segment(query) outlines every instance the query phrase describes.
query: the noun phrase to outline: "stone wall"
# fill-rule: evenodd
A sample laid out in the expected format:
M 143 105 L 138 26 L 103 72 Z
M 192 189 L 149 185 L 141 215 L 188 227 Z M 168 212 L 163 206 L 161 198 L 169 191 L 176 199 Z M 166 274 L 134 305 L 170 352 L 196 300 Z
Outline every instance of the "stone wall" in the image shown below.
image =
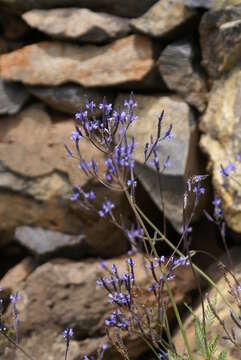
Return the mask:
M 75 267 L 73 259 L 78 259 L 85 272 L 88 264 L 80 260 L 89 256 L 112 257 L 127 253 L 128 242 L 118 229 L 93 215 L 79 209 L 69 201 L 73 185 L 77 183 L 85 189 L 94 188 L 100 205 L 108 193 L 96 181 L 87 179 L 80 173 L 76 164 L 66 157 L 64 143 L 68 144 L 73 125 L 74 114 L 85 102 L 86 97 L 98 102 L 105 96 L 118 107 L 133 89 L 138 105 L 139 124 L 131 130 L 140 144 L 144 144 L 155 130 L 156 116 L 165 110 L 164 130 L 173 124 L 173 140 L 160 146 L 160 155 L 163 160 L 170 154 L 171 165 L 163 175 L 163 191 L 166 207 L 166 215 L 171 228 L 177 233 L 181 233 L 183 193 L 189 174 L 210 174 L 212 189 L 207 189 L 205 197 L 194 219 L 198 229 L 203 222 L 202 217 L 203 209 L 209 207 L 211 202 L 210 193 L 213 189 L 222 200 L 225 219 L 233 238 L 240 240 L 241 228 L 241 66 L 241 2 L 237 0 L 159 0 L 61 0 L 0 0 L 0 248 L 18 247 L 17 259 L 25 257 L 26 251 L 45 264 L 35 271 L 28 263 L 28 273 L 34 271 L 27 283 L 27 293 L 35 290 L 32 285 L 42 273 L 44 278 L 49 269 L 63 269 L 60 265 L 47 261 L 52 257 L 67 257 L 71 263 L 70 267 Z M 136 155 L 138 180 L 148 199 L 149 209 L 162 210 L 159 192 L 152 168 L 142 165 L 142 153 L 138 150 Z M 71 359 L 75 359 L 80 347 L 84 346 L 91 353 L 104 335 L 98 330 L 84 330 L 84 339 L 77 339 Z M 78 318 L 75 325 L 81 329 L 86 320 L 91 328 L 97 317 L 99 322 L 104 311 L 102 302 L 99 316 L 90 314 L 90 319 Z M 80 144 L 84 156 L 102 161 L 103 157 L 93 148 L 84 144 Z M 129 215 L 123 196 L 114 194 L 113 199 L 119 212 Z M 30 348 L 48 336 L 48 332 L 35 332 Z M 51 326 L 57 334 L 61 325 L 67 325 L 67 320 L 56 325 L 54 319 Z M 44 287 L 58 280 L 46 277 Z M 204 240 L 200 241 L 200 236 L 196 230 L 197 243 L 202 249 Z M 210 229 L 209 234 L 214 243 L 216 238 Z M 7 359 L 21 359 L 10 354 Z M 51 350 L 54 354 L 58 347 L 58 343 Z M 37 330 L 43 323 L 37 323 Z M 90 285 L 84 283 L 85 290 Z

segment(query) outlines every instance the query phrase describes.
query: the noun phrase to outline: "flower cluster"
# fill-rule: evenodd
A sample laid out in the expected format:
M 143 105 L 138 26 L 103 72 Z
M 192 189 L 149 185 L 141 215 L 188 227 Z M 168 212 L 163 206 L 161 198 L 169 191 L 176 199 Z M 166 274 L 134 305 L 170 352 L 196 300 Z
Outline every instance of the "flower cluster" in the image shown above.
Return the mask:
M 137 144 L 134 137 L 127 136 L 128 128 L 139 119 L 134 113 L 137 104 L 131 92 L 129 99 L 123 101 L 123 108 L 119 107 L 116 109 L 104 99 L 103 102 L 97 105 L 92 101 L 86 100 L 85 107 L 78 112 L 75 117 L 76 122 L 75 129 L 72 133 L 70 138 L 74 144 L 75 151 L 65 146 L 68 156 L 77 159 L 79 163 L 79 168 L 88 176 L 97 178 L 103 185 L 110 189 L 124 191 L 128 191 L 133 198 L 137 182 L 134 173 L 134 156 Z M 170 125 L 166 132 L 162 135 L 162 125 L 164 117 L 164 112 L 158 117 L 156 138 L 150 137 L 150 141 L 145 146 L 144 151 L 145 163 L 151 160 L 159 174 L 171 165 L 169 155 L 164 162 L 161 169 L 157 148 L 160 141 L 172 139 L 172 125 Z M 114 206 L 109 199 L 106 198 L 100 209 L 96 209 L 94 203 L 95 199 L 95 195 L 93 191 L 85 192 L 76 185 L 71 200 L 76 201 L 85 208 L 93 210 L 101 217 L 108 217 L 116 222 L 113 217 L 112 210 Z M 99 172 L 99 165 L 94 159 L 87 161 L 82 156 L 79 143 L 86 140 L 105 155 L 104 164 L 105 170 L 103 174 Z M 130 233 L 127 235 L 133 238 L 133 234 Z
M 132 170 L 134 166 L 134 162 L 133 157 L 136 146 L 134 138 L 129 139 L 127 136 L 127 130 L 132 123 L 138 119 L 134 114 L 134 109 L 137 105 L 133 98 L 133 94 L 131 94 L 129 100 L 124 100 L 124 109 L 113 110 L 112 104 L 108 104 L 105 100 L 97 106 L 93 101 L 86 101 L 85 109 L 77 113 L 75 117 L 76 121 L 75 130 L 71 135 L 71 139 L 74 143 L 81 170 L 87 175 L 92 176 L 99 176 L 98 171 L 98 164 L 93 160 L 89 163 L 82 158 L 79 147 L 79 142 L 85 139 L 89 141 L 95 147 L 106 155 L 104 165 L 106 170 L 102 181 L 106 185 L 114 181 L 116 185 L 120 185 L 120 180 L 127 176 Z M 74 157 L 72 150 L 65 146 L 70 157 Z M 97 117 L 96 111 L 97 107 L 102 114 Z

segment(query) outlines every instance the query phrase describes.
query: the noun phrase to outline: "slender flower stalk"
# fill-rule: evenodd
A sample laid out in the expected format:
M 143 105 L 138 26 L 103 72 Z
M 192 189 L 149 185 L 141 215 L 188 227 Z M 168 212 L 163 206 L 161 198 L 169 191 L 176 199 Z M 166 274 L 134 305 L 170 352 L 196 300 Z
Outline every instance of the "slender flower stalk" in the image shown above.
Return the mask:
M 10 300 L 12 304 L 13 308 L 13 316 L 15 323 L 16 339 L 16 343 L 20 342 L 19 341 L 19 321 L 18 316 L 17 303 L 21 298 L 18 292 L 14 295 L 10 295 Z
M 67 357 L 69 349 L 71 337 L 73 336 L 73 330 L 72 328 L 68 328 L 63 331 L 62 335 L 64 338 L 66 342 L 65 358 L 63 359 L 67 360 Z

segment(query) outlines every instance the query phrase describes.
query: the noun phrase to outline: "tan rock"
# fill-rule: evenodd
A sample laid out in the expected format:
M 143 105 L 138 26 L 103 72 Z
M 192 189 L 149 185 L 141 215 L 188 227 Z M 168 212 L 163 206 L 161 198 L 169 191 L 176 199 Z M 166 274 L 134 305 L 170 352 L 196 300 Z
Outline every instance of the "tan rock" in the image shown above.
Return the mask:
M 215 82 L 209 97 L 209 103 L 205 114 L 200 123 L 200 128 L 204 133 L 201 138 L 200 144 L 202 149 L 209 156 L 209 169 L 212 173 L 213 183 L 215 190 L 222 200 L 222 206 L 224 211 L 224 215 L 227 223 L 230 228 L 237 233 L 241 233 L 241 187 L 240 182 L 241 162 L 237 160 L 237 156 L 241 153 L 241 125 L 240 121 L 241 117 L 240 97 L 241 85 L 241 73 L 240 66 L 227 74 L 221 79 Z M 228 177 L 221 177 L 221 165 L 225 167 L 232 163 L 236 164 L 237 171 L 233 173 Z
M 104 42 L 127 35 L 130 31 L 129 20 L 124 18 L 120 18 L 115 16 L 103 13 L 95 13 L 87 9 L 69 8 L 63 9 L 39 10 L 34 10 L 24 13 L 22 16 L 26 23 L 33 28 L 35 28 L 49 35 L 54 38 L 75 40 L 80 42 L 93 43 L 99 43 Z
M 224 339 L 226 335 L 223 328 L 220 324 L 217 318 L 213 316 L 214 320 L 209 327 L 207 333 L 207 337 L 208 341 L 214 340 L 215 336 L 219 335 L 219 340 L 217 344 L 217 349 L 214 355 L 218 356 L 224 349 L 227 351 L 227 360 L 236 360 L 240 359 L 240 348 L 235 348 L 231 341 Z M 215 310 L 219 317 L 224 323 L 226 328 L 231 335 L 232 328 L 235 333 L 238 344 L 241 344 L 241 330 L 236 326 L 231 318 L 229 308 L 224 302 L 224 301 L 218 293 L 216 289 L 212 288 L 208 293 L 209 298 L 213 303 L 216 297 L 216 301 Z M 184 323 L 184 327 L 188 335 L 188 339 L 192 353 L 195 359 L 203 359 L 205 358 L 198 353 L 198 349 L 195 338 L 195 333 L 194 318 L 191 314 Z M 230 293 L 230 289 L 228 284 L 223 275 L 216 283 L 217 286 L 226 300 L 238 314 L 240 311 L 237 305 L 237 299 Z M 240 261 L 241 251 L 241 247 L 232 249 L 236 252 L 236 256 L 235 266 L 232 270 L 235 275 L 238 282 L 241 283 L 241 265 Z M 182 355 L 186 352 L 183 342 L 183 338 L 179 330 L 178 330 L 173 338 L 174 344 L 178 354 Z M 234 292 L 237 294 L 237 285 L 228 273 L 227 278 Z M 200 303 L 193 313 L 202 321 L 202 308 Z M 206 298 L 204 304 L 207 310 L 208 305 Z M 218 266 L 216 263 L 215 270 L 217 274 Z
M 25 225 L 30 226 L 37 226 L 47 229 L 73 235 L 79 235 L 84 233 L 87 237 L 92 254 L 106 256 L 121 253 L 127 250 L 127 241 L 117 228 L 88 211 L 81 210 L 69 201 L 73 186 L 76 182 L 85 189 L 93 188 L 97 198 L 96 205 L 99 210 L 105 198 L 110 196 L 109 191 L 96 182 L 86 177 L 78 168 L 77 162 L 72 159 L 66 159 L 65 143 L 70 144 L 70 135 L 74 128 L 73 120 L 65 116 L 54 123 L 42 106 L 33 105 L 11 119 L 2 117 L 0 125 L 0 159 L 1 163 L 0 174 L 0 188 L 5 190 L 0 194 L 0 215 L 3 220 L 0 225 L 0 231 L 13 236 L 16 227 Z M 80 142 L 80 151 L 88 162 L 93 157 L 99 163 L 100 172 L 104 158 L 96 149 L 84 142 Z M 122 195 L 113 194 L 113 201 L 118 209 L 125 213 Z M 114 248 L 110 247 L 113 240 Z
M 136 166 L 136 174 L 156 205 L 162 210 L 161 195 L 155 168 L 149 163 L 143 166 L 144 158 L 144 149 L 146 142 L 150 143 L 150 135 L 156 136 L 157 130 L 157 116 L 161 114 L 163 109 L 165 112 L 162 129 L 163 137 L 172 122 L 173 127 L 172 132 L 174 136 L 170 141 L 166 140 L 159 143 L 157 150 L 160 160 L 160 164 L 161 170 L 165 160 L 170 156 L 170 167 L 166 169 L 161 177 L 162 181 L 163 196 L 165 201 L 165 214 L 176 230 L 181 231 L 182 223 L 183 197 L 188 173 L 193 175 L 201 172 L 199 162 L 197 128 L 194 119 L 193 113 L 189 106 L 183 101 L 176 97 L 161 96 L 159 95 L 152 96 L 136 95 L 135 98 L 138 103 L 138 108 L 134 110 L 139 119 L 129 128 L 128 132 L 129 136 L 134 136 L 138 144 L 135 154 Z M 129 96 L 121 95 L 117 97 L 116 103 L 123 103 L 123 100 Z M 197 217 L 201 216 L 197 213 Z
M 56 42 L 44 42 L 27 46 L 9 54 L 5 54 L 0 57 L 0 73 L 3 79 L 8 80 L 20 81 L 26 84 L 37 85 L 58 85 L 67 82 L 75 82 L 87 87 L 98 86 L 106 86 L 122 84 L 137 81 L 141 82 L 145 76 L 149 73 L 154 64 L 152 57 L 152 48 L 150 39 L 140 36 L 134 35 L 118 40 L 111 44 L 102 47 L 90 46 L 80 46 Z
M 221 74 L 230 69 L 241 59 L 241 5 L 237 6 L 232 6 L 206 12 L 203 16 L 200 25 L 200 39 L 202 54 L 202 63 L 209 75 L 214 78 L 220 77 Z
M 173 36 L 173 32 L 180 30 L 181 25 L 182 26 L 196 14 L 196 12 L 190 9 L 186 8 L 181 0 L 161 0 L 156 3 L 141 17 L 137 19 L 134 19 L 130 22 L 133 28 L 142 33 L 150 35 L 150 36 L 159 37 Z
M 7 299 L 6 297 L 10 295 L 11 294 L 15 294 L 23 284 L 23 283 L 34 269 L 35 265 L 33 259 L 29 257 L 23 260 L 8 271 L 3 277 L 0 281 L 0 289 L 2 289 L 3 293 L 1 293 L 1 298 Z
M 206 94 L 207 90 L 204 78 L 199 69 L 193 65 L 195 56 L 194 49 L 191 43 L 187 41 L 180 41 L 178 42 L 172 43 L 165 48 L 158 60 L 158 68 L 162 77 L 166 83 L 169 89 L 178 93 L 182 97 L 191 105 L 197 108 L 202 113 L 206 107 Z

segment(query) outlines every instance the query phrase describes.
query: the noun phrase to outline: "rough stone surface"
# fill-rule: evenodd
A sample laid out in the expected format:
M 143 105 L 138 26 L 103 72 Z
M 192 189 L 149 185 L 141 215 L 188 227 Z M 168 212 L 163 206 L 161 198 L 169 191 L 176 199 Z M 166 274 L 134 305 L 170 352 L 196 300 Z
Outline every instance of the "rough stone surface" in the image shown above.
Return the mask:
M 3 79 L 8 80 L 20 81 L 27 84 L 36 85 L 59 85 L 71 81 L 87 87 L 100 86 L 115 85 L 142 80 L 150 71 L 153 66 L 152 51 L 151 41 L 145 37 L 132 35 L 109 44 L 102 47 L 97 47 L 93 45 L 80 46 L 56 42 L 43 42 L 25 47 L 9 54 L 5 54 L 0 57 L 0 72 Z M 42 66 L 38 66 L 41 62 Z
M 161 75 L 170 90 L 176 91 L 179 94 L 191 105 L 197 108 L 201 113 L 206 109 L 206 93 L 207 91 L 205 81 L 199 70 L 193 65 L 195 56 L 194 50 L 192 44 L 186 41 L 178 41 L 180 42 L 173 43 L 167 46 L 162 53 L 158 61 L 158 67 Z
M 20 288 L 21 300 L 18 304 L 19 316 L 21 324 L 21 345 L 37 359 L 41 359 L 43 349 L 48 352 L 48 357 L 55 359 L 56 349 L 60 348 L 58 352 L 60 358 L 64 353 L 64 346 L 59 344 L 62 330 L 69 326 L 73 327 L 75 334 L 70 350 L 69 359 L 78 359 L 85 354 L 89 356 L 104 339 L 104 321 L 113 309 L 113 305 L 109 304 L 108 295 L 105 289 L 96 287 L 96 279 L 106 274 L 100 266 L 99 261 L 91 260 L 80 262 L 73 262 L 59 259 L 45 264 L 37 268 L 27 279 L 23 288 Z M 147 289 L 153 281 L 151 273 L 145 269 L 143 255 L 137 255 L 133 258 L 136 264 L 135 277 L 136 284 L 144 291 L 145 296 L 150 297 Z M 180 270 L 178 280 L 169 282 L 178 305 L 182 304 L 188 293 L 183 290 L 180 279 L 184 280 L 183 269 Z M 107 260 L 107 267 L 111 270 L 111 264 L 115 263 L 121 275 L 126 269 L 126 259 L 118 259 Z M 136 358 L 146 348 L 139 339 L 132 348 L 131 358 Z M 10 354 L 14 351 L 16 360 L 22 359 L 22 354 L 6 347 L 4 359 L 8 360 L 12 359 Z M 106 359 L 120 359 L 119 355 L 113 354 L 111 358 L 110 354 Z M 190 282 L 186 280 L 187 286 L 186 291 L 190 290 Z M 79 350 L 77 358 L 75 347 Z M 75 354 L 71 356 L 71 349 Z M 49 339 L 48 333 L 52 334 Z
M 241 5 L 206 12 L 203 16 L 200 25 L 200 40 L 203 60 L 202 63 L 208 73 L 212 77 L 217 78 L 224 72 L 232 68 L 241 57 Z
M 19 112 L 19 111 L 29 98 L 29 95 L 23 86 L 20 84 L 7 83 L 1 80 L 1 77 L 0 79 L 0 115 L 8 114 L 11 115 L 16 113 Z
M 95 13 L 87 9 L 69 8 L 63 9 L 41 10 L 34 10 L 24 13 L 22 17 L 28 25 L 41 31 L 54 38 L 75 40 L 80 42 L 93 43 L 101 43 L 125 36 L 130 32 L 129 19 L 121 18 L 115 16 L 103 13 Z
M 82 108 L 85 104 L 86 99 L 92 100 L 96 103 L 100 103 L 103 99 L 103 96 L 106 96 L 108 102 L 112 102 L 114 97 L 113 94 L 106 90 L 102 93 L 93 89 L 85 89 L 80 86 L 72 84 L 68 84 L 55 87 L 48 87 L 32 86 L 27 88 L 30 93 L 54 109 L 73 115 Z
M 158 37 L 172 36 L 176 30 L 177 34 L 181 27 L 196 14 L 195 11 L 189 9 L 184 6 L 183 1 L 179 0 L 160 0 L 155 4 L 141 17 L 137 19 L 131 20 L 131 26 L 138 31 L 151 36 Z
M 212 6 L 213 0 L 184 0 L 185 7 L 186 6 L 192 8 L 201 8 L 210 9 Z
M 39 226 L 43 228 L 68 234 L 77 235 L 84 233 L 87 237 L 87 241 L 92 253 L 102 256 L 109 256 L 116 251 L 116 255 L 127 250 L 127 241 L 114 226 L 100 219 L 90 212 L 78 209 L 69 199 L 72 192 L 72 187 L 76 182 L 85 189 L 93 188 L 96 193 L 97 200 L 96 205 L 99 209 L 108 191 L 94 181 L 85 177 L 74 160 L 66 159 L 66 152 L 64 148 L 64 143 L 71 145 L 69 138 L 74 128 L 73 120 L 65 117 L 56 119 L 50 117 L 42 106 L 33 105 L 10 120 L 8 117 L 1 119 L 0 130 L 0 216 L 3 220 L 0 225 L 0 233 L 8 234 L 11 238 L 17 226 Z M 80 142 L 80 151 L 88 162 L 93 156 L 99 164 L 100 172 L 102 168 L 103 156 L 91 146 L 84 142 Z M 122 195 L 113 194 L 113 200 L 117 208 L 122 205 Z
M 28 0 L 24 1 L 20 0 L 1 0 L 0 2 L 6 6 L 16 11 L 23 12 L 27 10 L 36 9 L 45 9 L 59 7 L 67 7 L 74 6 L 83 8 L 87 8 L 98 11 L 102 11 L 115 14 L 119 16 L 128 17 L 136 17 L 141 15 L 147 11 L 157 0 L 114 0 L 116 1 L 110 0 Z
M 240 4 L 241 2 L 240 0 L 184 0 L 184 4 L 188 7 L 193 8 L 200 8 L 211 9 L 224 8 L 228 6 L 235 6 Z
M 14 294 L 19 290 L 20 286 L 23 286 L 24 280 L 25 282 L 27 278 L 34 269 L 35 265 L 34 261 L 31 257 L 27 257 L 20 262 L 9 270 L 1 279 L 0 282 L 1 294 L 1 298 L 5 300 L 4 302 L 6 303 L 8 302 L 8 298 L 10 294 Z
M 71 258 L 77 258 L 86 256 L 88 252 L 86 243 L 86 239 L 84 234 L 72 236 L 74 235 L 64 234 L 59 232 L 55 232 L 38 227 L 35 228 L 26 226 L 22 226 L 17 228 L 15 232 L 15 238 L 19 244 L 27 248 L 31 252 L 35 255 L 41 258 L 45 258 L 53 256 L 57 256 Z
M 221 198 L 226 221 L 230 228 L 236 232 L 241 234 L 241 190 L 239 174 L 241 173 L 241 161 L 237 161 L 237 157 L 241 152 L 241 109 L 240 105 L 241 83 L 241 75 L 240 64 L 238 67 L 227 74 L 221 79 L 216 81 L 209 96 L 209 103 L 206 111 L 200 123 L 200 128 L 204 133 L 201 138 L 200 145 L 204 152 L 208 154 L 209 160 L 209 165 L 208 169 L 212 171 L 213 183 L 216 192 Z M 232 173 L 231 177 L 222 177 L 220 171 L 220 165 L 225 167 L 233 162 L 237 168 L 236 172 Z
M 138 95 L 134 97 L 138 103 L 138 107 L 135 113 L 139 116 L 139 120 L 128 130 L 129 136 L 133 135 L 139 144 L 135 155 L 137 169 L 136 174 L 151 197 L 160 209 L 162 208 L 159 188 L 156 173 L 154 169 L 151 165 L 142 165 L 144 160 L 144 148 L 145 144 L 150 142 L 150 135 L 156 136 L 157 126 L 157 114 L 161 114 L 163 109 L 165 112 L 165 117 L 163 121 L 163 136 L 172 122 L 173 130 L 174 137 L 169 141 L 161 142 L 158 148 L 158 153 L 160 157 L 160 164 L 162 165 L 169 155 L 171 165 L 164 173 L 162 177 L 163 194 L 165 202 L 165 214 L 175 228 L 180 231 L 182 223 L 182 217 L 183 197 L 187 173 L 195 174 L 200 173 L 198 162 L 198 157 L 197 142 L 198 144 L 197 130 L 192 111 L 186 103 L 175 97 L 159 96 L 148 96 Z M 122 103 L 126 95 L 119 95 L 115 103 Z M 197 216 L 201 215 L 197 213 Z
M 220 353 L 222 350 L 226 349 L 227 353 L 227 360 L 236 360 L 240 359 L 240 349 L 234 347 L 231 341 L 224 339 L 226 335 L 223 328 L 215 317 L 214 320 L 209 327 L 207 334 L 207 338 L 210 340 L 214 340 L 215 336 L 220 336 L 219 340 L 217 344 L 217 348 L 215 355 Z M 221 297 L 214 288 L 208 291 L 208 295 L 211 301 L 216 297 L 217 301 L 215 308 L 217 313 L 221 320 L 223 320 L 229 333 L 231 333 L 232 328 L 235 332 L 237 341 L 240 345 L 241 337 L 241 333 L 239 328 L 234 323 L 231 318 L 229 309 Z M 192 353 L 195 359 L 204 359 L 198 352 L 195 336 L 194 316 L 190 315 L 184 323 L 185 330 L 188 335 L 188 339 Z M 230 293 L 229 286 L 223 276 L 215 283 L 225 298 L 231 305 L 238 315 L 240 311 L 238 308 L 237 302 Z M 238 282 L 240 283 L 241 279 L 241 264 L 240 260 L 241 256 L 241 248 L 233 248 L 232 256 L 235 265 L 232 270 L 235 275 Z M 185 347 L 183 343 L 183 339 L 181 333 L 178 331 L 173 338 L 177 353 L 181 355 L 185 353 Z M 200 319 L 202 319 L 202 307 L 200 303 L 195 311 L 195 315 Z M 228 274 L 227 276 L 234 292 L 237 292 L 236 285 L 232 277 Z M 218 266 L 216 263 L 214 270 L 217 276 L 217 270 Z M 205 308 L 209 305 L 206 299 L 204 301 Z

